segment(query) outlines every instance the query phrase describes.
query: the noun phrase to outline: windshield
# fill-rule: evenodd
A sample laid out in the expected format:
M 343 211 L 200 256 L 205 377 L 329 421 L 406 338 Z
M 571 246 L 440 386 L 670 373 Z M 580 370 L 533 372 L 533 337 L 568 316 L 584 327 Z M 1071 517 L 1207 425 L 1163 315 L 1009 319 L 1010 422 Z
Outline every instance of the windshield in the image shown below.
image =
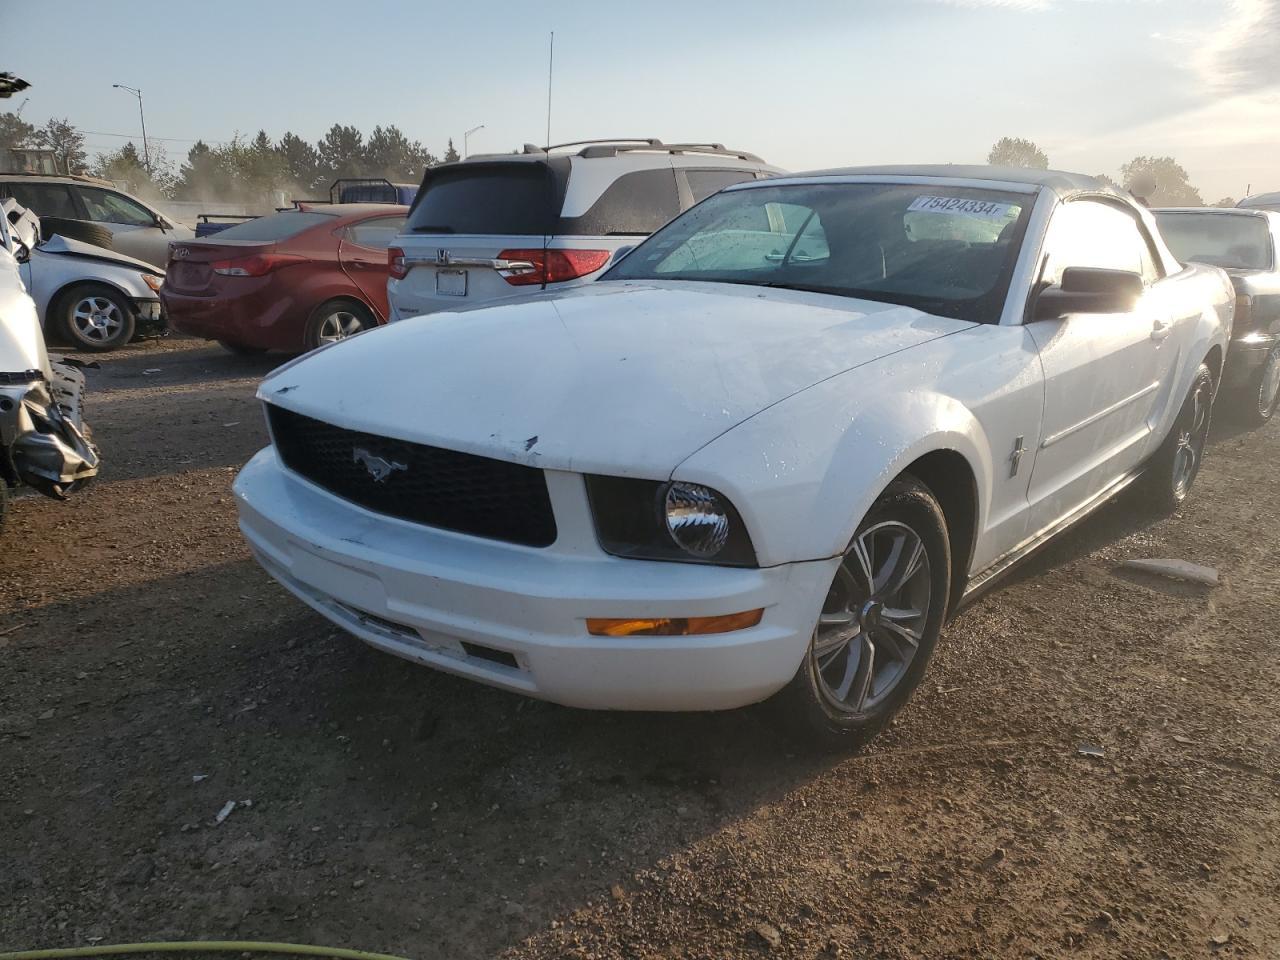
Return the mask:
M 1173 254 L 1181 262 L 1199 262 L 1221 267 L 1261 270 L 1270 269 L 1272 260 L 1270 237 L 1265 217 L 1259 215 L 1185 212 L 1160 212 L 1155 214 L 1162 235 Z
M 979 322 L 997 322 L 1033 197 L 984 189 L 927 185 L 826 183 L 769 186 L 730 190 L 711 197 L 655 234 L 604 276 L 602 281 L 643 279 L 709 281 L 806 290 L 905 304 L 940 315 Z

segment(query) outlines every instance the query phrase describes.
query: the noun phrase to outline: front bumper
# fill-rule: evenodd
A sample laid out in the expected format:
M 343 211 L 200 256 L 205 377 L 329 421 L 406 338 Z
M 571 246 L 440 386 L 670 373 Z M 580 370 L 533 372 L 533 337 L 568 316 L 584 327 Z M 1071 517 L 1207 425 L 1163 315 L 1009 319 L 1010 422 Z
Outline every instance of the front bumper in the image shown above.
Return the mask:
M 330 620 L 374 646 L 403 658 L 505 689 L 575 707 L 634 710 L 688 711 L 735 708 L 767 698 L 792 678 L 801 661 L 838 560 L 813 561 L 760 570 L 619 559 L 603 553 L 596 544 L 580 475 L 548 471 L 547 477 L 560 535 L 554 545 L 541 550 L 484 540 L 380 516 L 331 495 L 285 470 L 270 447 L 247 463 L 234 484 L 242 531 L 260 564 L 286 588 Z M 585 617 L 685 617 L 722 615 L 765 607 L 758 626 L 728 633 L 685 637 L 600 637 L 587 634 Z
M 153 335 L 167 330 L 165 315 L 161 300 L 157 299 L 134 299 L 134 305 L 137 318 L 138 332 L 145 335 Z
M 43 374 L 35 371 L 36 377 L 25 383 L 12 382 L 15 378 L 0 378 L 0 458 L 0 482 L 22 482 L 51 498 L 65 499 L 96 476 L 99 468 L 98 451 L 82 432 L 83 375 L 54 358 L 54 383 L 46 381 Z

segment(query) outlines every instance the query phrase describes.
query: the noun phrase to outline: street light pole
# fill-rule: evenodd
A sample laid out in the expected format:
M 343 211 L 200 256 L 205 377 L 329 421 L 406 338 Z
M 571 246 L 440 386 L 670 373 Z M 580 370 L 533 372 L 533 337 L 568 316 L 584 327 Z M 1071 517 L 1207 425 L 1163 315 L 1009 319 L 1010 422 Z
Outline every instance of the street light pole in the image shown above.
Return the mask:
M 464 146 L 463 159 L 466 159 L 469 153 L 468 142 L 470 135 L 480 130 L 485 128 L 485 124 L 481 124 L 464 132 Z
M 149 150 L 145 126 L 145 116 L 143 108 L 143 99 L 141 90 L 126 85 L 118 84 L 113 84 L 113 88 L 122 89 L 134 95 L 138 99 L 144 152 L 144 164 L 149 175 L 151 174 L 151 166 L 149 156 Z

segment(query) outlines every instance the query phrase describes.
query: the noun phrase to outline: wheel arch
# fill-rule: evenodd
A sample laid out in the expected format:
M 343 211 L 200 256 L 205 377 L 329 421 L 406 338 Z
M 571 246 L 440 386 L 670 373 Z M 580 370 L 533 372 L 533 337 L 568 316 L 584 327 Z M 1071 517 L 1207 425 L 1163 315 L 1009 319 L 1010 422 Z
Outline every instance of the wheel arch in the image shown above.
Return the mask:
M 308 325 L 317 317 L 324 308 L 337 304 L 350 304 L 355 306 L 369 314 L 371 320 L 376 324 L 379 316 L 376 310 L 365 300 L 360 296 L 354 293 L 344 291 L 326 296 L 317 300 L 314 305 L 307 313 L 307 321 Z
M 967 458 L 955 449 L 936 449 L 914 460 L 897 476 L 913 478 L 929 489 L 941 508 L 946 521 L 951 555 L 951 587 L 948 617 L 954 614 L 964 593 L 976 545 L 979 511 L 979 497 L 977 477 Z
M 1214 383 L 1214 391 L 1216 395 L 1221 379 L 1224 359 L 1221 347 L 1216 343 L 1211 346 L 1206 355 L 1203 362 L 1209 367 Z
M 303 347 L 307 350 L 315 349 L 319 344 L 316 340 L 317 334 L 316 329 L 325 309 L 337 306 L 346 306 L 366 315 L 371 329 L 379 325 L 379 314 L 358 296 L 345 291 L 319 300 L 306 315 L 306 319 L 303 325 L 302 335 Z
M 46 328 L 48 323 L 49 315 L 58 310 L 62 305 L 64 297 L 68 296 L 74 288 L 84 286 L 92 286 L 105 287 L 115 292 L 124 298 L 130 310 L 136 314 L 136 297 L 122 286 L 107 279 L 80 277 L 66 282 L 56 289 L 49 298 L 44 321 Z

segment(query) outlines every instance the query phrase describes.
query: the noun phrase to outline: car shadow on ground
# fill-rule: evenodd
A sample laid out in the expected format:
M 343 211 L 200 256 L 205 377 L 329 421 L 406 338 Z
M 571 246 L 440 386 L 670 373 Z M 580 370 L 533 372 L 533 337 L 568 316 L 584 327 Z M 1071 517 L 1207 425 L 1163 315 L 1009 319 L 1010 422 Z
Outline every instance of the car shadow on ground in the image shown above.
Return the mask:
M 179 385 L 188 390 L 225 383 L 262 379 L 278 366 L 294 358 L 295 354 L 271 353 L 243 356 L 230 354 L 219 346 L 188 338 L 136 342 L 112 353 L 98 354 L 50 348 L 54 352 L 91 366 L 86 372 L 91 398 L 95 394 L 107 395 L 116 391 Z
M 1016 565 L 990 588 L 990 593 L 996 593 L 1009 586 L 1041 576 L 1056 568 L 1079 560 L 1129 537 L 1147 531 L 1167 517 L 1151 510 L 1136 484 L 1123 491 Z M 1214 456 L 1214 447 L 1221 446 L 1229 449 L 1242 443 L 1251 443 L 1259 430 L 1271 430 L 1272 424 L 1260 428 L 1225 410 L 1215 417 L 1206 452 L 1206 463 Z M 1122 576 L 1133 581 L 1181 596 L 1190 589 L 1197 596 L 1201 591 L 1147 575 L 1125 572 Z M 1191 498 L 1197 496 L 1193 487 Z
M 0 738 L 0 767 L 12 772 L 19 808 L 38 809 L 41 815 L 0 824 L 0 847 L 19 852 L 13 882 L 86 890 L 80 910 L 92 912 L 102 901 L 135 900 L 134 907 L 110 912 L 132 918 L 111 939 L 149 939 L 158 933 L 152 899 L 163 889 L 180 891 L 164 924 L 189 936 L 295 938 L 299 917 L 317 942 L 346 943 L 352 931 L 328 923 L 323 906 L 332 895 L 367 899 L 369 929 L 422 930 L 420 942 L 439 944 L 439 955 L 491 955 L 701 838 L 769 804 L 833 766 L 838 758 L 802 754 L 753 709 L 713 714 L 592 713 L 538 702 L 413 665 L 364 646 L 291 599 L 251 562 L 242 560 L 26 611 L 10 660 L 22 675 L 28 658 L 42 658 L 41 673 L 68 677 L 67 688 L 34 692 L 30 720 L 48 708 L 35 740 Z M 48 844 L 76 845 L 92 868 L 88 879 L 46 875 L 54 866 L 38 852 Z M 157 879 L 141 884 L 117 882 L 140 857 Z M 231 799 L 238 806 L 222 825 L 214 816 Z M 187 913 L 207 926 L 185 928 Z

